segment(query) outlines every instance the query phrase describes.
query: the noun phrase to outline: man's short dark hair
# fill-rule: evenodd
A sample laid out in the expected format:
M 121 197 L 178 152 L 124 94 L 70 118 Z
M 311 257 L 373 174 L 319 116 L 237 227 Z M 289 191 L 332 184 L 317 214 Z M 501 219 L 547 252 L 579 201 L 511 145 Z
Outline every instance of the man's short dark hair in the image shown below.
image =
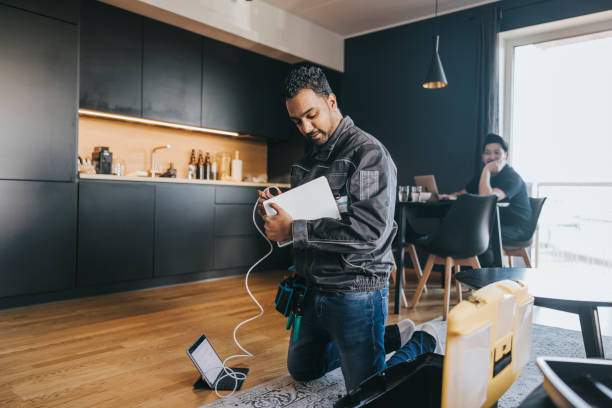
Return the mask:
M 486 136 L 482 147 L 482 151 L 484 152 L 486 145 L 493 143 L 495 143 L 499 144 L 503 148 L 504 152 L 508 152 L 508 148 L 507 144 L 502 137 L 496 134 L 492 133 L 491 133 Z
M 285 80 L 283 88 L 283 96 L 285 100 L 292 99 L 303 89 L 310 89 L 320 96 L 327 97 L 333 92 L 322 69 L 319 67 L 312 65 L 302 64 L 292 68 Z

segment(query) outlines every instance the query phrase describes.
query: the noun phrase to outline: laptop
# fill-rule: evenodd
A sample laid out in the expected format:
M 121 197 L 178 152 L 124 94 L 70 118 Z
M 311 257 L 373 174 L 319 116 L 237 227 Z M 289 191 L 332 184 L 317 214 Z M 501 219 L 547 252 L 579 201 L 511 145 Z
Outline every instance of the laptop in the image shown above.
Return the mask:
M 433 195 L 430 201 L 434 201 L 438 200 L 439 191 L 438 190 L 434 175 L 423 175 L 419 176 L 414 176 L 415 184 L 422 187 L 422 192 L 429 192 Z
M 209 341 L 203 333 L 198 340 L 187 350 L 187 354 L 202 376 L 193 386 L 197 389 L 208 389 L 227 390 L 231 391 L 240 389 L 245 379 L 240 379 L 236 380 L 227 374 L 223 367 L 223 363 Z M 247 368 L 231 368 L 232 371 L 246 375 L 250 369 Z

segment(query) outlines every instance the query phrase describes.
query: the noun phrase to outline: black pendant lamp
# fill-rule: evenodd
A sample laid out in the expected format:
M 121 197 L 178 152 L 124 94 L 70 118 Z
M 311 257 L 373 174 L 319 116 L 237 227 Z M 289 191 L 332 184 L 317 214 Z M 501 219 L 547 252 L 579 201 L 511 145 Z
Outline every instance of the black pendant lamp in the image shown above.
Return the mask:
M 438 50 L 439 48 L 439 35 L 435 35 L 433 38 L 433 46 L 434 50 L 426 78 L 422 86 L 428 89 L 436 89 L 446 87 L 448 83 L 446 78 L 442 64 L 440 59 Z M 434 20 L 437 16 L 438 6 L 438 0 L 435 0 L 435 11 Z

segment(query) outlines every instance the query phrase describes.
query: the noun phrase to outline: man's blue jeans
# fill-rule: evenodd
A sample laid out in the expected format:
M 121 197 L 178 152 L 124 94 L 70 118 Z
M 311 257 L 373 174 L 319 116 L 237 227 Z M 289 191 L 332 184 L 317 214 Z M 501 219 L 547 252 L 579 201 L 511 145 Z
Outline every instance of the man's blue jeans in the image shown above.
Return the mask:
M 340 366 L 345 380 L 346 389 L 349 391 L 355 388 L 368 377 L 400 362 L 415 359 L 418 355 L 435 350 L 435 340 L 427 333 L 419 332 L 386 363 L 385 358 L 384 335 L 388 309 L 388 287 L 382 290 L 367 292 L 325 292 L 309 290 L 304 300 L 301 325 L 297 342 L 293 342 L 293 330 L 291 336 L 288 357 L 288 370 L 292 377 L 299 381 L 313 380 Z

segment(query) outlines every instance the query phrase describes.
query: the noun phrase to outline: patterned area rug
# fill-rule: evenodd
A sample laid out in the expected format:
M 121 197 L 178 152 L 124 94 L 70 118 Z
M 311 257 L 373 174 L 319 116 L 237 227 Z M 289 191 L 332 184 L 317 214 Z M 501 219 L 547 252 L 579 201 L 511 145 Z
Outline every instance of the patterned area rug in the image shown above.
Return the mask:
M 345 392 L 343 377 L 339 368 L 316 380 L 304 383 L 297 382 L 287 375 L 206 405 L 207 408 L 233 408 L 237 407 L 270 408 L 316 408 L 331 407 Z M 585 357 L 581 332 L 539 325 L 533 325 L 532 332 L 532 344 L 530 362 L 526 365 L 518 379 L 500 400 L 498 407 L 503 408 L 516 407 L 529 393 L 541 383 L 542 377 L 535 364 L 535 356 Z M 604 337 L 604 348 L 607 358 L 612 357 L 612 337 Z M 446 332 L 445 321 L 432 321 L 441 335 Z

